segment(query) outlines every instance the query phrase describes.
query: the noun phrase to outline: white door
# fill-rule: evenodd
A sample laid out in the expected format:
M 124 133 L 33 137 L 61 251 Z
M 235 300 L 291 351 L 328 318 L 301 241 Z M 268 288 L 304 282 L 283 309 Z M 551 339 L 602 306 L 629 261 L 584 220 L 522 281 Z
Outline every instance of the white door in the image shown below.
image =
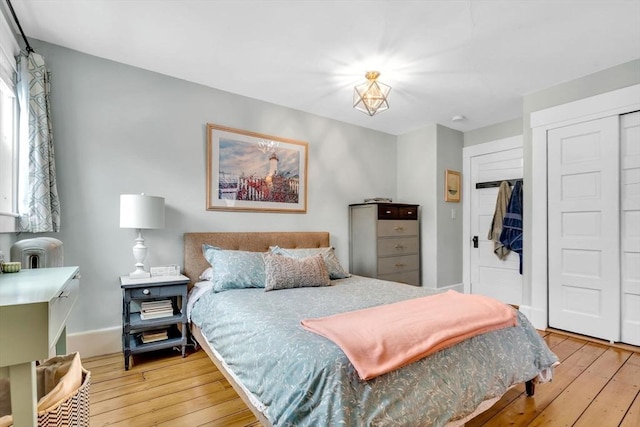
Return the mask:
M 621 223 L 621 282 L 622 286 L 621 315 L 621 340 L 626 343 L 640 346 L 640 111 L 621 116 L 620 124 L 621 134 L 621 162 L 620 173 L 621 185 L 620 189 L 621 205 L 620 219 Z
M 619 173 L 619 122 L 618 115 L 555 129 L 548 131 L 548 226 L 549 322 L 550 326 L 612 341 L 620 340 Z
M 494 253 L 493 241 L 488 239 L 488 234 L 492 221 L 497 199 L 498 187 L 482 188 L 476 189 L 476 183 L 517 179 L 522 179 L 523 150 L 519 147 L 492 153 L 475 156 L 470 159 L 470 195 L 471 199 L 470 214 L 470 237 L 477 236 L 477 248 L 472 245 L 470 251 L 470 293 L 489 296 L 510 304 L 522 304 L 523 286 L 522 277 L 519 273 L 519 257 L 517 253 L 510 253 L 506 259 L 500 260 Z

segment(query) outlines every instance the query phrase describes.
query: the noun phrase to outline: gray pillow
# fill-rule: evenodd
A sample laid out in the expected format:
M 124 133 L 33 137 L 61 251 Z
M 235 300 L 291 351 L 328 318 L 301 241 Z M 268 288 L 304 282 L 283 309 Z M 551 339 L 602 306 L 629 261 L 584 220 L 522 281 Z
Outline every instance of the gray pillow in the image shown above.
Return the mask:
M 329 286 L 331 283 L 322 255 L 318 254 L 310 257 L 299 259 L 266 253 L 263 254 L 266 276 L 265 287 L 265 291 L 296 288 L 303 287 L 310 287 Z
M 350 277 L 350 275 L 341 265 L 335 254 L 334 247 L 314 248 L 303 248 L 289 249 L 281 248 L 278 246 L 272 246 L 270 249 L 271 253 L 299 259 L 318 254 L 321 254 L 328 271 L 330 279 L 340 279 Z

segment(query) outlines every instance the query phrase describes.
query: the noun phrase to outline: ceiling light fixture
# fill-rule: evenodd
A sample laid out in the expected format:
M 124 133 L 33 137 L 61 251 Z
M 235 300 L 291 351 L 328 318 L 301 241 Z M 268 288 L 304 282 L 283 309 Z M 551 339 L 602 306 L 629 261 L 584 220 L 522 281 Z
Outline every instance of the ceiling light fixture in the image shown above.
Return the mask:
M 388 97 L 391 87 L 376 80 L 381 74 L 377 71 L 370 71 L 365 74 L 367 82 L 354 87 L 354 102 L 353 107 L 371 116 L 388 109 L 389 108 Z

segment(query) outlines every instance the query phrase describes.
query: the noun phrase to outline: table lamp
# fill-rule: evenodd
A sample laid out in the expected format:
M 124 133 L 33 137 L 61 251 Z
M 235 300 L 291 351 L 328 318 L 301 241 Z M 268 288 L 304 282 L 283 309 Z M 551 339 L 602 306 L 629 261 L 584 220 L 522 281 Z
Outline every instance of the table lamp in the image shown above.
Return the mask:
M 146 278 L 150 277 L 150 273 L 144 270 L 144 262 L 147 252 L 142 233 L 142 229 L 157 229 L 164 228 L 165 216 L 164 208 L 166 200 L 162 197 L 148 196 L 144 194 L 125 194 L 120 196 L 120 228 L 132 228 L 138 230 L 138 236 L 135 240 L 136 244 L 133 247 L 133 254 L 136 261 L 135 270 L 128 275 L 132 278 Z

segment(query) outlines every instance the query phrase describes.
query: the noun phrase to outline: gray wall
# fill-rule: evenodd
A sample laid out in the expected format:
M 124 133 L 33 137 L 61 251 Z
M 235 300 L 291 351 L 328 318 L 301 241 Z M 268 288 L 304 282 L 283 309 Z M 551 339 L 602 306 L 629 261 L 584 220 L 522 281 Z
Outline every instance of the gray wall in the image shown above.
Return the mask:
M 431 288 L 445 287 L 462 283 L 462 211 L 460 203 L 449 203 L 444 201 L 444 183 L 445 169 L 462 171 L 462 156 L 463 136 L 461 132 L 439 125 L 431 125 L 398 137 L 398 201 L 421 204 L 421 228 L 420 232 L 421 244 L 422 285 Z M 456 219 L 451 218 L 451 209 L 456 209 Z
M 437 203 L 437 233 L 436 237 L 437 251 L 436 261 L 438 266 L 437 286 L 440 287 L 462 283 L 462 219 L 462 203 L 445 202 L 445 169 L 462 172 L 462 163 L 463 133 L 438 124 L 437 129 L 437 163 L 436 173 L 437 183 L 435 188 Z M 461 201 L 467 190 L 461 187 Z
M 531 141 L 528 116 L 531 112 L 640 82 L 640 59 L 523 97 L 523 120 L 513 120 L 463 134 L 437 124 L 397 137 L 258 101 L 91 56 L 33 40 L 36 51 L 45 56 L 52 75 L 52 108 L 59 190 L 62 206 L 62 232 L 50 235 L 64 241 L 66 265 L 80 265 L 83 279 L 81 297 L 67 328 L 70 333 L 120 326 L 121 300 L 118 277 L 133 269 L 132 245 L 135 231 L 118 228 L 119 194 L 143 192 L 167 198 L 166 229 L 145 232 L 149 253 L 146 265 L 182 264 L 182 233 L 189 231 L 329 230 L 341 262 L 348 266 L 348 228 L 347 205 L 372 196 L 391 196 L 395 201 L 421 204 L 422 214 L 422 248 L 423 286 L 440 287 L 461 283 L 461 205 L 444 202 L 444 169 L 462 170 L 462 147 L 519 134 L 524 127 L 525 153 L 525 183 L 531 175 Z M 308 210 L 306 214 L 244 213 L 205 210 L 205 161 L 206 123 L 212 123 L 309 142 L 308 189 Z M 528 256 L 527 237 L 530 233 L 530 193 L 525 191 L 525 264 Z M 0 250 L 7 252 L 17 236 L 0 234 Z M 457 220 L 451 220 L 451 208 L 457 208 Z M 527 292 L 528 278 L 525 268 L 525 296 Z M 17 238 L 34 237 L 25 233 Z
M 493 141 L 519 135 L 522 135 L 523 125 L 522 118 L 518 118 L 469 131 L 464 133 L 464 147 L 470 146 Z
M 524 304 L 530 304 L 532 288 L 531 283 L 531 272 L 525 267 L 531 263 L 531 252 L 530 237 L 532 232 L 531 223 L 531 216 L 534 209 L 546 209 L 546 207 L 532 206 L 531 191 L 527 191 L 527 188 L 532 188 L 536 185 L 546 185 L 546 183 L 540 183 L 532 182 L 532 134 L 530 126 L 530 114 L 536 111 L 578 100 L 640 83 L 640 59 L 620 65 L 527 95 L 523 96 L 523 154 L 524 158 L 523 173 L 525 188 L 523 195 L 524 212 L 523 217 L 523 254 Z
M 136 231 L 119 228 L 119 194 L 144 193 L 166 197 L 166 229 L 145 231 L 145 239 L 149 249 L 146 265 L 183 264 L 183 232 L 202 231 L 277 231 L 320 230 L 329 232 L 342 265 L 348 266 L 348 204 L 362 201 L 366 197 L 381 194 L 396 198 L 396 137 L 232 94 L 33 40 L 34 49 L 44 56 L 52 73 L 52 112 L 59 188 L 62 210 L 62 232 L 50 235 L 63 241 L 66 265 L 79 265 L 82 273 L 81 296 L 69 322 L 68 332 L 74 333 L 118 326 L 121 321 L 121 293 L 117 277 L 132 271 L 134 262 L 131 251 Z M 308 209 L 306 214 L 205 211 L 206 127 L 207 122 L 309 142 L 308 185 Z
M 0 251 L 2 251 L 4 255 L 4 260 L 9 262 L 10 254 L 10 248 L 12 244 L 16 241 L 16 233 L 0 233 Z
M 420 204 L 420 214 L 421 276 L 421 286 L 433 288 L 437 287 L 437 246 L 436 242 L 437 230 L 437 217 L 435 213 L 437 209 L 437 193 L 436 189 L 437 181 L 436 173 L 437 167 L 437 125 L 432 125 L 421 129 L 399 136 L 397 147 L 398 199 L 393 201 Z

